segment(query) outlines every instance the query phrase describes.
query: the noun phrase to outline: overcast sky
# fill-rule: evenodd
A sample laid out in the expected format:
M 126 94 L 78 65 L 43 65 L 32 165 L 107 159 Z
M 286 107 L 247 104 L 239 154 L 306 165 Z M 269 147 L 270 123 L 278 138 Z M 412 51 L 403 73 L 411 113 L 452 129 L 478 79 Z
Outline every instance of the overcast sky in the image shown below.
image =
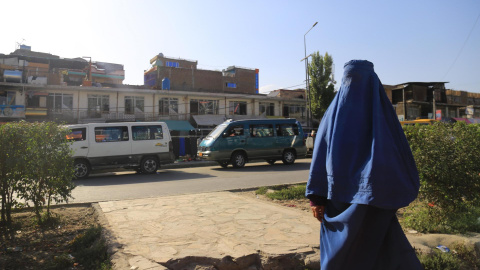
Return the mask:
M 3 1 L 1 16 L 3 24 L 0 45 L 0 53 L 8 54 L 14 51 L 18 42 L 31 46 L 33 51 L 46 52 L 67 58 L 89 56 L 95 61 L 123 64 L 125 69 L 125 84 L 143 85 L 143 72 L 151 67 L 149 60 L 160 52 L 167 56 L 198 61 L 198 69 L 221 70 L 232 65 L 259 69 L 260 92 L 265 93 L 277 89 L 293 89 L 305 86 L 305 65 L 300 60 L 305 57 L 304 36 L 314 23 L 319 22 L 306 36 L 306 55 L 316 52 L 332 54 L 335 65 L 335 79 L 340 82 L 344 63 L 352 59 L 365 59 L 374 63 L 376 72 L 383 83 L 392 85 L 407 82 L 445 81 L 448 89 L 480 92 L 480 0 L 421 0 L 386 1 L 382 0 L 312 1 L 208 1 L 159 1 L 98 0 L 94 1 Z

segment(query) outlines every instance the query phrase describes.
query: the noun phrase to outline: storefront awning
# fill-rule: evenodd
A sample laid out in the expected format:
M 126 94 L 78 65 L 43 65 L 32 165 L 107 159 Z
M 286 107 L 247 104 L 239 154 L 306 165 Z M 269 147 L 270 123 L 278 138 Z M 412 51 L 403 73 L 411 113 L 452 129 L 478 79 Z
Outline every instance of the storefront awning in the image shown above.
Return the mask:
M 198 126 L 216 126 L 222 123 L 226 120 L 224 115 L 193 115 L 193 118 Z
M 188 131 L 195 130 L 195 129 L 188 121 L 172 120 L 161 120 L 161 121 L 166 123 L 170 131 Z

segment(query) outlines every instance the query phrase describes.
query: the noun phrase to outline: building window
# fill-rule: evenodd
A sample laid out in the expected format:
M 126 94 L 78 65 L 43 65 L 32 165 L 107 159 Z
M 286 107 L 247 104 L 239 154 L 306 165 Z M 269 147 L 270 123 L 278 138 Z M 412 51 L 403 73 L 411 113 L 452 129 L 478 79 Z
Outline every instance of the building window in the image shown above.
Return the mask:
M 178 99 L 176 98 L 161 98 L 159 101 L 159 115 L 174 115 L 178 114 Z
M 197 115 L 214 114 L 218 114 L 218 107 L 219 101 L 217 100 L 200 100 L 192 99 L 190 102 L 190 111 L 191 115 Z
M 143 113 L 144 111 L 144 97 L 136 96 L 125 96 L 125 113 L 128 114 Z
M 57 112 L 61 112 L 64 110 L 72 110 L 73 108 L 73 95 L 71 94 L 55 93 L 50 93 L 48 96 L 47 103 L 47 107 L 51 110 Z
M 264 113 L 265 113 L 266 116 L 274 116 L 274 103 L 270 103 L 260 102 L 259 105 L 259 113 L 260 115 Z
M 166 61 L 165 64 L 166 67 L 172 67 L 177 68 L 179 67 L 179 63 L 177 62 Z
M 237 88 L 237 87 L 236 83 L 226 83 L 226 87 L 229 88 Z
M 17 92 L 11 91 L 0 91 L 0 105 L 16 105 L 15 101 L 16 93 Z
M 300 119 L 304 119 L 305 117 L 305 107 L 304 105 L 292 104 L 285 104 L 283 108 L 284 115 L 282 116 L 286 117 Z
M 89 95 L 87 96 L 88 100 L 88 107 L 87 112 L 89 116 L 89 117 L 93 117 L 97 116 L 97 117 L 102 113 L 109 113 L 109 96 L 107 95 Z
M 247 115 L 247 102 L 239 101 L 230 101 L 229 104 L 229 114 L 232 115 Z

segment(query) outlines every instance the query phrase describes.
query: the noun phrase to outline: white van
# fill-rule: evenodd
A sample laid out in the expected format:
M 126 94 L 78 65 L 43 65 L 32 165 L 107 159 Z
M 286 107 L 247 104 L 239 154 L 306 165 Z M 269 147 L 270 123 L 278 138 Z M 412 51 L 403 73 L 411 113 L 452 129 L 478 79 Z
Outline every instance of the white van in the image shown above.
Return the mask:
M 133 169 L 140 173 L 144 173 L 151 174 L 156 172 L 161 164 L 165 164 L 174 162 L 173 146 L 169 130 L 165 122 L 123 122 L 119 123 L 96 123 L 69 125 L 67 127 L 71 129 L 71 133 L 66 137 L 73 142 L 71 147 L 74 152 L 73 159 L 74 157 L 75 176 L 77 179 L 82 178 L 86 178 L 92 170 L 105 169 L 124 168 Z

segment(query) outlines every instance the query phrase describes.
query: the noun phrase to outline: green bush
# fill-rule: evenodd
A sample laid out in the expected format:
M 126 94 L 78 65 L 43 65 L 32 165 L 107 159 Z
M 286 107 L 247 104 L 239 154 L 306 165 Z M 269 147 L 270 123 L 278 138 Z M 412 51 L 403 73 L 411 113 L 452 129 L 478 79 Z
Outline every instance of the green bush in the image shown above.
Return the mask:
M 420 180 L 419 204 L 424 204 L 416 211 L 411 211 L 409 218 L 414 229 L 421 231 L 431 231 L 446 232 L 450 231 L 461 232 L 472 229 L 478 232 L 478 226 L 474 226 L 478 218 L 476 214 L 480 205 L 480 160 L 480 125 L 475 124 L 467 125 L 462 122 L 452 124 L 436 123 L 432 125 L 405 126 L 404 131 L 411 148 L 419 172 Z
M 0 196 L 2 200 L 1 209 L 1 224 L 11 224 L 11 209 L 19 204 L 17 197 L 24 200 L 27 204 L 32 203 L 37 218 L 40 224 L 42 220 L 41 212 L 44 206 L 47 206 L 47 216 L 51 215 L 49 209 L 51 202 L 63 202 L 68 200 L 74 187 L 72 182 L 73 174 L 73 162 L 69 142 L 65 139 L 70 130 L 53 122 L 31 123 L 22 121 L 9 123 L 0 126 Z

